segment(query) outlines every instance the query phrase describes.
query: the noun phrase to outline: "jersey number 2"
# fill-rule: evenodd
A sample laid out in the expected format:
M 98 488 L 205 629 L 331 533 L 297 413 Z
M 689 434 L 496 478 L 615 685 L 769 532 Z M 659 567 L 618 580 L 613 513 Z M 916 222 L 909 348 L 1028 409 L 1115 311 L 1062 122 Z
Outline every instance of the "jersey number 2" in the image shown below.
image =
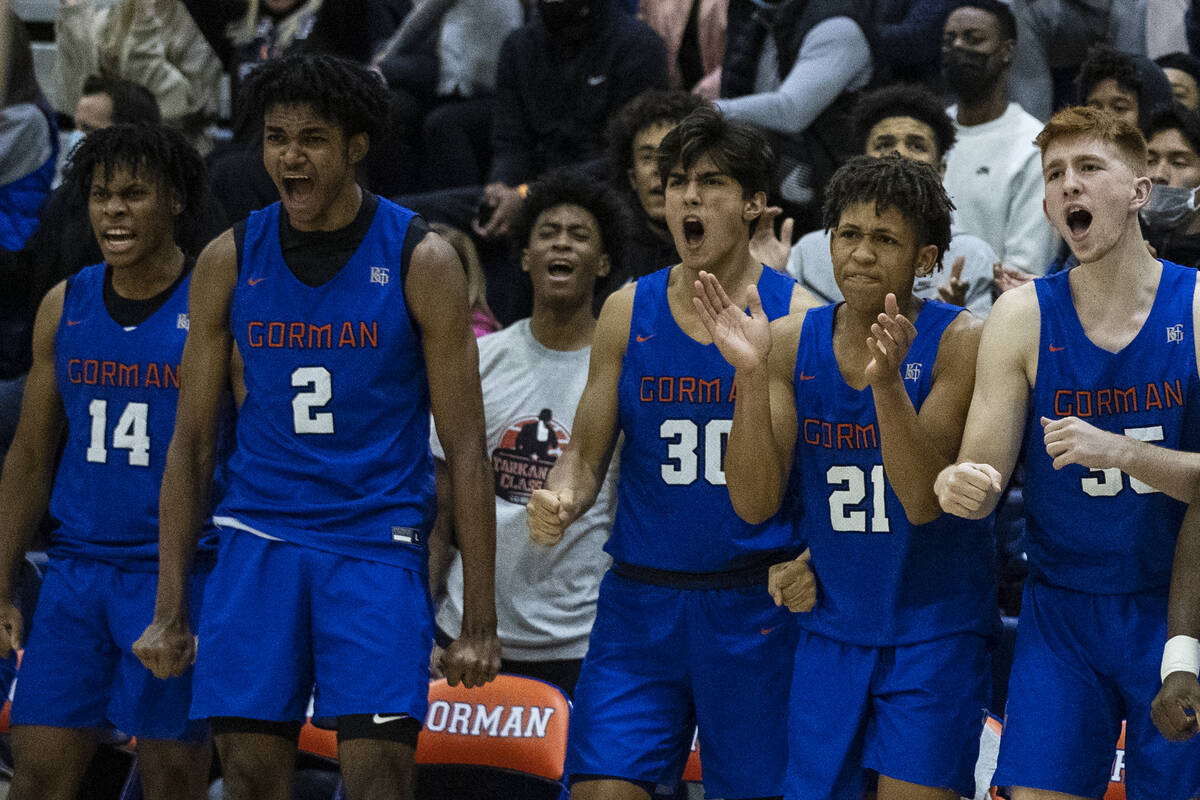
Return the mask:
M 308 391 L 297 392 L 292 401 L 294 428 L 296 434 L 334 434 L 334 413 L 327 411 L 318 412 L 314 410 L 325 406 L 332 397 L 332 384 L 331 373 L 324 367 L 298 367 L 291 375 L 291 385 L 296 388 L 307 387 Z

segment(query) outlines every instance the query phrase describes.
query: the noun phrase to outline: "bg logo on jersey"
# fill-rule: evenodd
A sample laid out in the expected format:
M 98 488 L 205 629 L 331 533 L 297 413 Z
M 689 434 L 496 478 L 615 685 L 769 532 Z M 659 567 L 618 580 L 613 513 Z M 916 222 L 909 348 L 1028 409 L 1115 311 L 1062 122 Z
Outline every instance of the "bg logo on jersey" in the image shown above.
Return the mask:
M 527 416 L 519 418 L 509 424 L 492 456 L 496 496 L 514 504 L 526 505 L 532 492 L 544 486 L 547 475 L 570 437 L 570 433 L 565 426 L 553 419 L 552 409 L 545 408 L 536 416 Z

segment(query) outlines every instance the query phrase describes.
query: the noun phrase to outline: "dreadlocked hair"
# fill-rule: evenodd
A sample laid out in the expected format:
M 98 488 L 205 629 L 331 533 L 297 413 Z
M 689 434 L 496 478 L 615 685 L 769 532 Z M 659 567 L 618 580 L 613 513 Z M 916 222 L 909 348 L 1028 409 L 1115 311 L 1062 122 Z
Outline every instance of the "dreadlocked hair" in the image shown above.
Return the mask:
M 595 218 L 601 238 L 602 250 L 608 255 L 613 274 L 619 273 L 622 262 L 623 241 L 627 238 L 628 226 L 626 207 L 610 187 L 593 179 L 582 172 L 568 168 L 559 168 L 545 174 L 529 186 L 529 191 L 510 229 L 513 244 L 518 251 L 527 247 L 538 217 L 544 212 L 559 205 L 574 204 L 587 211 Z
M 109 180 L 117 167 L 127 167 L 136 173 L 145 172 L 161 178 L 165 186 L 176 194 L 184 209 L 181 215 L 195 216 L 199 211 L 205 188 L 205 173 L 203 160 L 181 132 L 174 128 L 159 124 L 146 122 L 135 124 L 118 124 L 90 133 L 71 151 L 63 182 L 81 196 L 86 205 L 95 171 L 102 168 L 105 181 Z
M 877 215 L 895 208 L 917 231 L 917 247 L 934 245 L 939 249 L 934 268 L 940 268 L 943 256 L 950 243 L 951 213 L 954 206 L 945 191 L 938 175 L 928 164 L 914 161 L 893 154 L 881 158 L 854 156 L 835 172 L 826 186 L 823 210 L 823 224 L 828 231 L 836 228 L 845 209 L 852 204 L 873 203 Z
M 251 74 L 243 92 L 249 117 L 260 122 L 270 108 L 283 105 L 309 105 L 319 117 L 339 126 L 348 138 L 364 131 L 373 142 L 379 137 L 388 118 L 388 106 L 385 87 L 379 77 L 360 64 L 346 59 L 320 53 L 301 53 L 281 56 L 267 61 Z

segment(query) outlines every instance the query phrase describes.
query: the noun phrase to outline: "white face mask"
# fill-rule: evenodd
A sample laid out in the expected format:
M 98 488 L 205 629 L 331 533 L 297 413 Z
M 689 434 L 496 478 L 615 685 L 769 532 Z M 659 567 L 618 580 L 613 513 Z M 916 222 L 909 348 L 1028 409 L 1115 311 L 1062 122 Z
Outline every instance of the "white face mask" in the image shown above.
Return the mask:
M 1155 231 L 1174 230 L 1186 224 L 1193 216 L 1197 210 L 1196 197 L 1198 187 L 1190 188 L 1165 186 L 1160 184 L 1152 187 L 1150 199 L 1140 211 L 1141 220 L 1149 229 Z

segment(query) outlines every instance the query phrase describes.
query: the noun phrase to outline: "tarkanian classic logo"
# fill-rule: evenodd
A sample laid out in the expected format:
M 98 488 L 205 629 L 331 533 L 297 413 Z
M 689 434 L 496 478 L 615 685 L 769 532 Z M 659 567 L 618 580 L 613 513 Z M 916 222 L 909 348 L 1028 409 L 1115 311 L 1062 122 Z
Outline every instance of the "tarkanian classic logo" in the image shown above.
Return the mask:
M 544 407 L 537 416 L 521 417 L 509 424 L 492 456 L 496 496 L 509 502 L 522 505 L 526 504 L 532 492 L 544 486 L 547 475 L 570 437 L 569 429 L 553 419 L 553 410 Z

